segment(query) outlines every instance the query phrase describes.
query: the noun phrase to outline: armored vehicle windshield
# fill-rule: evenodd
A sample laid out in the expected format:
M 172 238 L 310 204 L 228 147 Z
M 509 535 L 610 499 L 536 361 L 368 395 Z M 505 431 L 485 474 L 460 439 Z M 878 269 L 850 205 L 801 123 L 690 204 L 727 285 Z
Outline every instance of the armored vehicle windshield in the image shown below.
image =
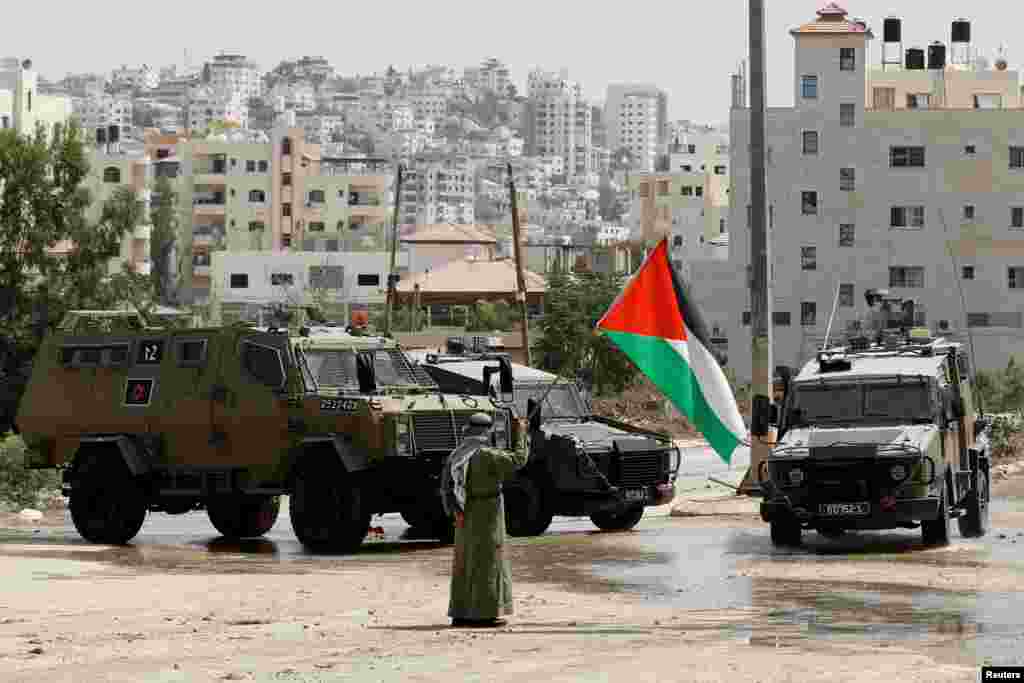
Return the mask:
M 792 406 L 792 426 L 837 423 L 876 424 L 892 421 L 908 422 L 931 421 L 934 415 L 933 392 L 928 380 L 903 378 L 900 382 L 841 384 L 822 383 L 795 385 Z
M 569 385 L 557 385 L 548 390 L 550 384 L 521 384 L 516 387 L 515 402 L 518 415 L 527 415 L 527 403 L 530 398 L 538 402 L 545 396 L 541 410 L 541 415 L 543 420 L 562 418 L 583 419 L 588 413 L 577 391 Z

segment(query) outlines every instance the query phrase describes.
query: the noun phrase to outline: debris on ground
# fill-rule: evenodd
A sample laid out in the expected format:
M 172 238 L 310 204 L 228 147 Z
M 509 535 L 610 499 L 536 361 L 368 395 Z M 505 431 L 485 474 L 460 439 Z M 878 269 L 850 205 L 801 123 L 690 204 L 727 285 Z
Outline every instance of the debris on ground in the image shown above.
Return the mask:
M 596 398 L 592 401 L 594 413 L 599 416 L 620 420 L 640 428 L 667 434 L 675 438 L 699 435 L 688 421 L 648 379 L 642 378 L 637 383 L 614 396 Z

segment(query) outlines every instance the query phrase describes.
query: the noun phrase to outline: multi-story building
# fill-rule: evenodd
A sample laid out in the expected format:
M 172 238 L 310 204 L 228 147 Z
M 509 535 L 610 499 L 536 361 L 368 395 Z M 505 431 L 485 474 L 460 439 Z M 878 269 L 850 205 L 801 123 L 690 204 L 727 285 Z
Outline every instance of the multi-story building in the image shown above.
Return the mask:
M 188 95 L 187 116 L 188 125 L 191 129 L 201 131 L 206 129 L 214 122 L 229 122 L 241 128 L 248 128 L 249 110 L 248 101 L 242 97 L 238 91 L 218 91 L 208 87 L 195 89 Z
M 132 89 L 143 90 L 151 90 L 157 87 L 160 82 L 160 76 L 158 72 L 145 64 L 137 68 L 129 68 L 125 65 L 118 69 L 112 70 L 110 82 L 115 87 L 127 86 Z
M 246 102 L 251 98 L 261 97 L 263 93 L 263 82 L 256 64 L 242 55 L 228 54 L 221 54 L 214 57 L 212 61 L 206 63 L 203 70 L 203 81 L 211 86 L 215 92 L 229 94 L 236 93 Z
M 654 171 L 658 147 L 664 141 L 667 131 L 667 95 L 655 86 L 646 84 L 610 84 L 608 88 L 603 115 L 607 144 L 614 154 L 624 147 L 631 153 L 633 169 L 650 172 Z
M 344 126 L 344 118 L 338 114 L 328 114 L 309 111 L 296 111 L 295 116 L 295 125 L 304 129 L 306 140 L 311 143 L 320 144 L 331 142 L 334 135 L 340 133 Z
M 569 80 L 566 69 L 558 74 L 537 69 L 530 73 L 528 79 L 528 94 L 529 102 L 526 126 L 526 142 L 527 154 L 534 156 L 558 156 L 563 159 L 567 176 L 591 174 L 592 120 L 591 105 L 583 98 L 580 84 Z
M 81 126 L 90 133 L 98 128 L 108 129 L 109 126 L 117 126 L 120 131 L 120 138 L 128 138 L 132 132 L 133 120 L 133 103 L 131 99 L 104 95 L 103 96 L 81 99 L 74 99 L 73 104 L 74 112 Z
M 794 106 L 767 110 L 767 217 L 772 242 L 774 351 L 776 364 L 797 365 L 821 342 L 834 304 L 837 310 L 832 330 L 841 332 L 865 315 L 863 291 L 877 287 L 918 300 L 917 320 L 937 333 L 964 341 L 969 330 L 982 369 L 1004 368 L 1010 354 L 1024 352 L 1021 296 L 1024 284 L 1024 131 L 1019 124 L 1022 106 L 1019 73 L 1000 61 L 991 69 L 969 62 L 969 23 L 954 22 L 950 62 L 941 43 L 930 46 L 926 65 L 924 50 L 907 49 L 905 63 L 868 68 L 868 41 L 875 37 L 865 22 L 851 21 L 844 10 L 832 3 L 819 10 L 816 20 L 790 31 L 795 41 Z M 726 268 L 694 267 L 694 290 L 709 319 L 727 329 L 729 344 L 740 350 L 750 348 L 749 291 L 742 275 L 749 265 L 749 109 L 735 101 L 731 114 L 731 205 L 730 258 Z M 901 58 L 899 23 L 886 22 L 884 53 Z M 750 377 L 750 353 L 732 353 L 728 356 L 740 379 Z
M 148 97 L 158 102 L 174 106 L 185 106 L 191 91 L 197 88 L 200 79 L 196 76 L 185 75 L 171 78 L 162 78 L 158 86 L 148 93 Z
M 52 131 L 56 124 L 65 124 L 72 116 L 72 99 L 65 96 L 40 95 L 38 91 L 38 74 L 32 67 L 31 60 L 20 61 L 15 58 L 0 60 L 0 129 L 11 128 L 22 134 L 32 134 L 40 123 L 48 131 Z
M 297 78 L 324 81 L 331 79 L 335 76 L 335 70 L 323 56 L 304 56 L 294 62 L 294 73 Z
M 401 196 L 400 219 L 402 226 L 446 223 L 473 224 L 475 217 L 475 170 L 470 157 L 463 155 L 425 155 L 415 160 L 405 174 Z
M 267 94 L 268 100 L 278 112 L 286 110 L 309 111 L 315 110 L 317 105 L 316 92 L 310 83 L 303 81 L 292 82 L 280 81 L 271 88 Z
M 474 88 L 492 91 L 501 95 L 505 95 L 511 82 L 509 69 L 499 59 L 491 57 L 482 61 L 479 67 L 466 68 L 464 78 L 467 85 Z
M 209 301 L 212 253 L 218 251 L 307 251 L 324 252 L 381 250 L 386 246 L 387 189 L 392 179 L 388 168 L 375 160 L 325 156 L 320 145 L 307 143 L 303 129 L 278 127 L 269 134 L 236 131 L 219 139 L 193 139 L 155 136 L 147 140 L 155 166 L 155 174 L 173 176 L 182 214 L 179 243 L 191 259 L 192 268 L 182 273 L 186 292 L 195 302 Z

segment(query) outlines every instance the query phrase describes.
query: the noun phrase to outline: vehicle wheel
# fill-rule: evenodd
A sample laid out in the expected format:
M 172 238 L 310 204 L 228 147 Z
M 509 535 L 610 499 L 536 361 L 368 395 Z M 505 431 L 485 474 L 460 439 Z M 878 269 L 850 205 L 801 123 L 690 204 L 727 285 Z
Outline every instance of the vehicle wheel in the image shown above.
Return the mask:
M 117 452 L 93 452 L 85 455 L 76 465 L 75 484 L 71 491 L 69 504 L 72 520 L 77 531 L 86 540 L 96 544 L 123 545 L 136 536 L 143 524 L 148 510 L 147 496 L 137 480 L 133 477 Z
M 990 476 L 988 466 L 979 465 L 979 471 L 976 476 L 973 489 L 968 493 L 965 512 L 958 520 L 958 524 L 961 536 L 966 538 L 981 537 L 987 533 L 989 526 Z
M 782 519 L 770 521 L 770 536 L 773 545 L 779 547 L 796 547 L 801 545 L 802 528 L 796 520 Z
M 232 539 L 257 537 L 266 534 L 274 525 L 278 517 L 280 509 L 280 496 L 246 496 L 241 498 L 233 497 L 213 500 L 207 506 L 208 515 L 212 524 L 224 537 Z
M 923 520 L 921 526 L 923 543 L 929 546 L 947 546 L 950 542 L 950 534 L 951 520 L 947 494 L 948 484 L 944 483 L 941 489 L 938 518 L 934 520 Z
M 521 477 L 505 484 L 503 493 L 506 528 L 508 535 L 515 537 L 525 537 L 542 535 L 550 525 L 553 515 L 546 501 L 541 487 L 533 480 L 527 477 Z
M 422 506 L 414 508 L 407 508 L 400 513 L 404 521 L 411 527 L 418 530 L 423 530 L 431 536 L 438 537 L 443 544 L 450 544 L 454 542 L 454 521 L 445 514 L 442 504 L 437 500 L 436 505 Z
M 642 517 L 644 512 L 644 507 L 641 505 L 635 505 L 626 508 L 613 511 L 606 511 L 596 512 L 590 515 L 591 520 L 599 529 L 606 531 L 622 531 L 631 529 L 636 526 Z
M 342 552 L 355 551 L 368 534 L 371 515 L 364 503 L 363 492 L 352 476 L 344 471 L 340 464 L 327 459 L 313 456 L 298 463 L 293 486 L 289 501 L 289 511 L 294 532 L 301 543 L 313 551 Z

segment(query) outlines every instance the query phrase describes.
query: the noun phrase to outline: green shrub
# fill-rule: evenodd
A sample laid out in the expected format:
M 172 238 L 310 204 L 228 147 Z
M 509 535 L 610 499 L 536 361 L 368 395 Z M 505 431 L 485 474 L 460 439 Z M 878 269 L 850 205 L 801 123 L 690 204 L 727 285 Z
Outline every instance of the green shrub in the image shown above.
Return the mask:
M 37 470 L 27 469 L 24 465 L 25 446 L 20 437 L 8 434 L 0 436 L 0 508 L 17 509 L 28 507 L 44 507 L 60 492 L 60 478 L 56 470 Z

